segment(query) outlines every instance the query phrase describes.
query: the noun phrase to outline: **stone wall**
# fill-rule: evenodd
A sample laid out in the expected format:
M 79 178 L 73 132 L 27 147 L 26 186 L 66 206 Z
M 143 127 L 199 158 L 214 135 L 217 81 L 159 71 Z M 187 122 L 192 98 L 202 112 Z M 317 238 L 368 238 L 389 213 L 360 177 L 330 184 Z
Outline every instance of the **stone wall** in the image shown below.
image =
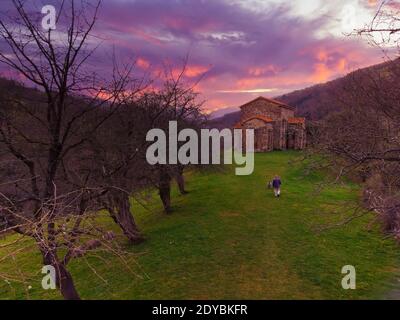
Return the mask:
M 286 140 L 287 134 L 288 122 L 285 120 L 277 120 L 279 121 L 275 121 L 273 126 L 274 128 L 274 149 L 277 150 L 286 150 L 287 148 L 287 144 Z
M 263 128 L 259 128 L 255 130 L 255 151 L 258 152 L 265 152 L 272 151 L 273 149 L 273 128 L 264 127 Z
M 282 112 L 282 118 L 288 120 L 289 118 L 293 118 L 295 113 L 294 114 L 294 110 L 290 110 L 286 108 L 283 107 L 281 108 Z
M 306 133 L 304 124 L 289 124 L 288 133 L 288 147 L 289 149 L 300 150 L 304 149 L 306 146 Z
M 306 148 L 306 135 L 304 119 L 294 117 L 294 111 L 288 107 L 271 102 L 264 98 L 260 98 L 241 107 L 242 112 L 240 124 L 238 124 L 239 128 L 246 129 L 254 129 L 255 137 L 255 152 L 265 152 L 275 150 L 282 150 L 291 149 L 300 150 Z M 245 142 L 245 132 L 243 129 L 243 139 Z M 260 118 L 250 118 L 260 116 Z

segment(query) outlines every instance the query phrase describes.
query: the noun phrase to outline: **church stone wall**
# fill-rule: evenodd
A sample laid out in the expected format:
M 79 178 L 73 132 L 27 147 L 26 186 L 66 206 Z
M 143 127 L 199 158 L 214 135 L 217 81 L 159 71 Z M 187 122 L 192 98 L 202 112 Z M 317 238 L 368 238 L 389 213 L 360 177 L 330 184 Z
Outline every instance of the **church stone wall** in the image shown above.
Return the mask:
M 255 151 L 258 152 L 268 152 L 273 150 L 273 128 L 263 127 L 255 130 Z
M 288 134 L 288 147 L 289 149 L 300 150 L 304 149 L 306 146 L 306 133 L 304 125 L 300 124 L 291 124 L 289 125 Z
M 274 122 L 274 149 L 277 150 L 286 150 L 287 148 L 286 137 L 288 124 L 286 120 L 279 120 Z
M 255 152 L 265 152 L 275 150 L 282 150 L 291 149 L 300 150 L 305 148 L 306 144 L 306 136 L 304 120 L 294 117 L 294 110 L 290 108 L 268 99 L 261 97 L 241 107 L 241 120 L 238 128 L 247 129 L 255 129 Z M 245 133 L 243 137 L 245 141 Z
M 294 110 L 290 110 L 286 108 L 281 108 L 282 110 L 282 118 L 288 120 L 286 119 L 293 118 L 295 113 L 294 114 Z

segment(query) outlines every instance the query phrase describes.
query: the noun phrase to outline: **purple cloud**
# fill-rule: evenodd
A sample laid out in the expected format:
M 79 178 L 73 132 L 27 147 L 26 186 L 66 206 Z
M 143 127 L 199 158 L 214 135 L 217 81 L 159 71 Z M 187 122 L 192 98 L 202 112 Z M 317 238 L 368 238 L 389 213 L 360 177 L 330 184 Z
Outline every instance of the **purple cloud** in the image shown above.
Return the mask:
M 189 54 L 187 78 L 196 78 L 205 72 L 205 76 L 198 88 L 209 101 L 208 105 L 210 109 L 240 104 L 258 94 L 274 95 L 329 80 L 355 68 L 378 62 L 379 58 L 375 50 L 356 39 L 336 36 L 328 33 L 331 24 L 339 19 L 343 1 L 336 0 L 336 7 L 332 5 L 326 10 L 329 14 L 316 14 L 312 19 L 299 15 L 293 15 L 293 8 L 291 4 L 282 4 L 272 1 L 267 8 L 245 7 L 240 2 L 207 0 L 119 0 L 115 1 L 103 1 L 95 32 L 105 40 L 96 57 L 103 70 L 107 70 L 109 60 L 107 56 L 113 47 L 121 59 L 136 58 L 140 69 L 152 68 L 158 70 L 166 60 L 177 67 L 182 66 L 182 60 Z M 0 8 L 6 7 L 1 3 Z

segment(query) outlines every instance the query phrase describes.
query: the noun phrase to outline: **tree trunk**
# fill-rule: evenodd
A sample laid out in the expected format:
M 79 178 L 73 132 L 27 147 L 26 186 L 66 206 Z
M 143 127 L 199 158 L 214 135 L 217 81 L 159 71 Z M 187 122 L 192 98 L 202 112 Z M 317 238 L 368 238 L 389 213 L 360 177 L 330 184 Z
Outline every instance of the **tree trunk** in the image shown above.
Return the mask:
M 112 203 L 114 208 L 109 209 L 111 216 L 116 224 L 120 227 L 124 234 L 128 239 L 131 244 L 139 244 L 145 240 L 135 222 L 133 215 L 131 213 L 130 208 L 129 195 L 122 193 L 117 196 L 114 195 Z
M 184 195 L 188 193 L 185 189 L 185 182 L 183 173 L 184 169 L 183 167 L 179 166 L 177 169 L 176 177 L 175 178 L 177 182 L 178 187 L 181 194 Z
M 54 253 L 47 251 L 42 248 L 39 249 L 42 253 L 43 260 L 43 264 L 47 266 L 53 266 L 55 270 L 56 278 L 56 286 L 59 290 L 65 300 L 80 300 L 80 297 L 76 289 L 72 276 L 63 264 L 58 261 Z
M 57 286 L 65 300 L 80 300 L 80 297 L 75 287 L 74 282 L 72 276 L 68 270 L 61 264 L 59 264 L 57 269 L 57 267 L 56 266 L 57 282 Z
M 160 172 L 159 191 L 159 195 L 162 201 L 165 213 L 169 214 L 172 210 L 171 209 L 171 178 L 167 171 L 161 169 Z

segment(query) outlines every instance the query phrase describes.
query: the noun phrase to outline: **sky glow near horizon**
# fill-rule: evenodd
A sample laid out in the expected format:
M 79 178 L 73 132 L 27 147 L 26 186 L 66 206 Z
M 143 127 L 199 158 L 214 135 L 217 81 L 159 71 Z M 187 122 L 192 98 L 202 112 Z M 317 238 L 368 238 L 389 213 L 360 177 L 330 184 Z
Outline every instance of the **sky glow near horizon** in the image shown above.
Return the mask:
M 110 68 L 109 52 L 114 48 L 119 57 L 136 58 L 138 69 L 155 74 L 161 70 L 166 61 L 174 68 L 173 72 L 178 72 L 187 55 L 189 58 L 184 78 L 190 83 L 202 79 L 195 87 L 206 101 L 205 108 L 210 112 L 221 108 L 237 106 L 260 95 L 272 97 L 316 84 L 325 82 L 346 74 L 357 68 L 368 66 L 382 61 L 382 53 L 358 38 L 345 35 L 356 28 L 360 28 L 371 21 L 381 2 L 377 0 L 334 0 L 330 1 L 316 0 L 291 1 L 271 0 L 114 0 L 103 1 L 95 30 L 104 40 L 99 50 L 99 65 L 104 69 Z M 0 8 L 5 9 L 5 1 L 0 3 Z M 45 4 L 58 1 L 40 1 Z

